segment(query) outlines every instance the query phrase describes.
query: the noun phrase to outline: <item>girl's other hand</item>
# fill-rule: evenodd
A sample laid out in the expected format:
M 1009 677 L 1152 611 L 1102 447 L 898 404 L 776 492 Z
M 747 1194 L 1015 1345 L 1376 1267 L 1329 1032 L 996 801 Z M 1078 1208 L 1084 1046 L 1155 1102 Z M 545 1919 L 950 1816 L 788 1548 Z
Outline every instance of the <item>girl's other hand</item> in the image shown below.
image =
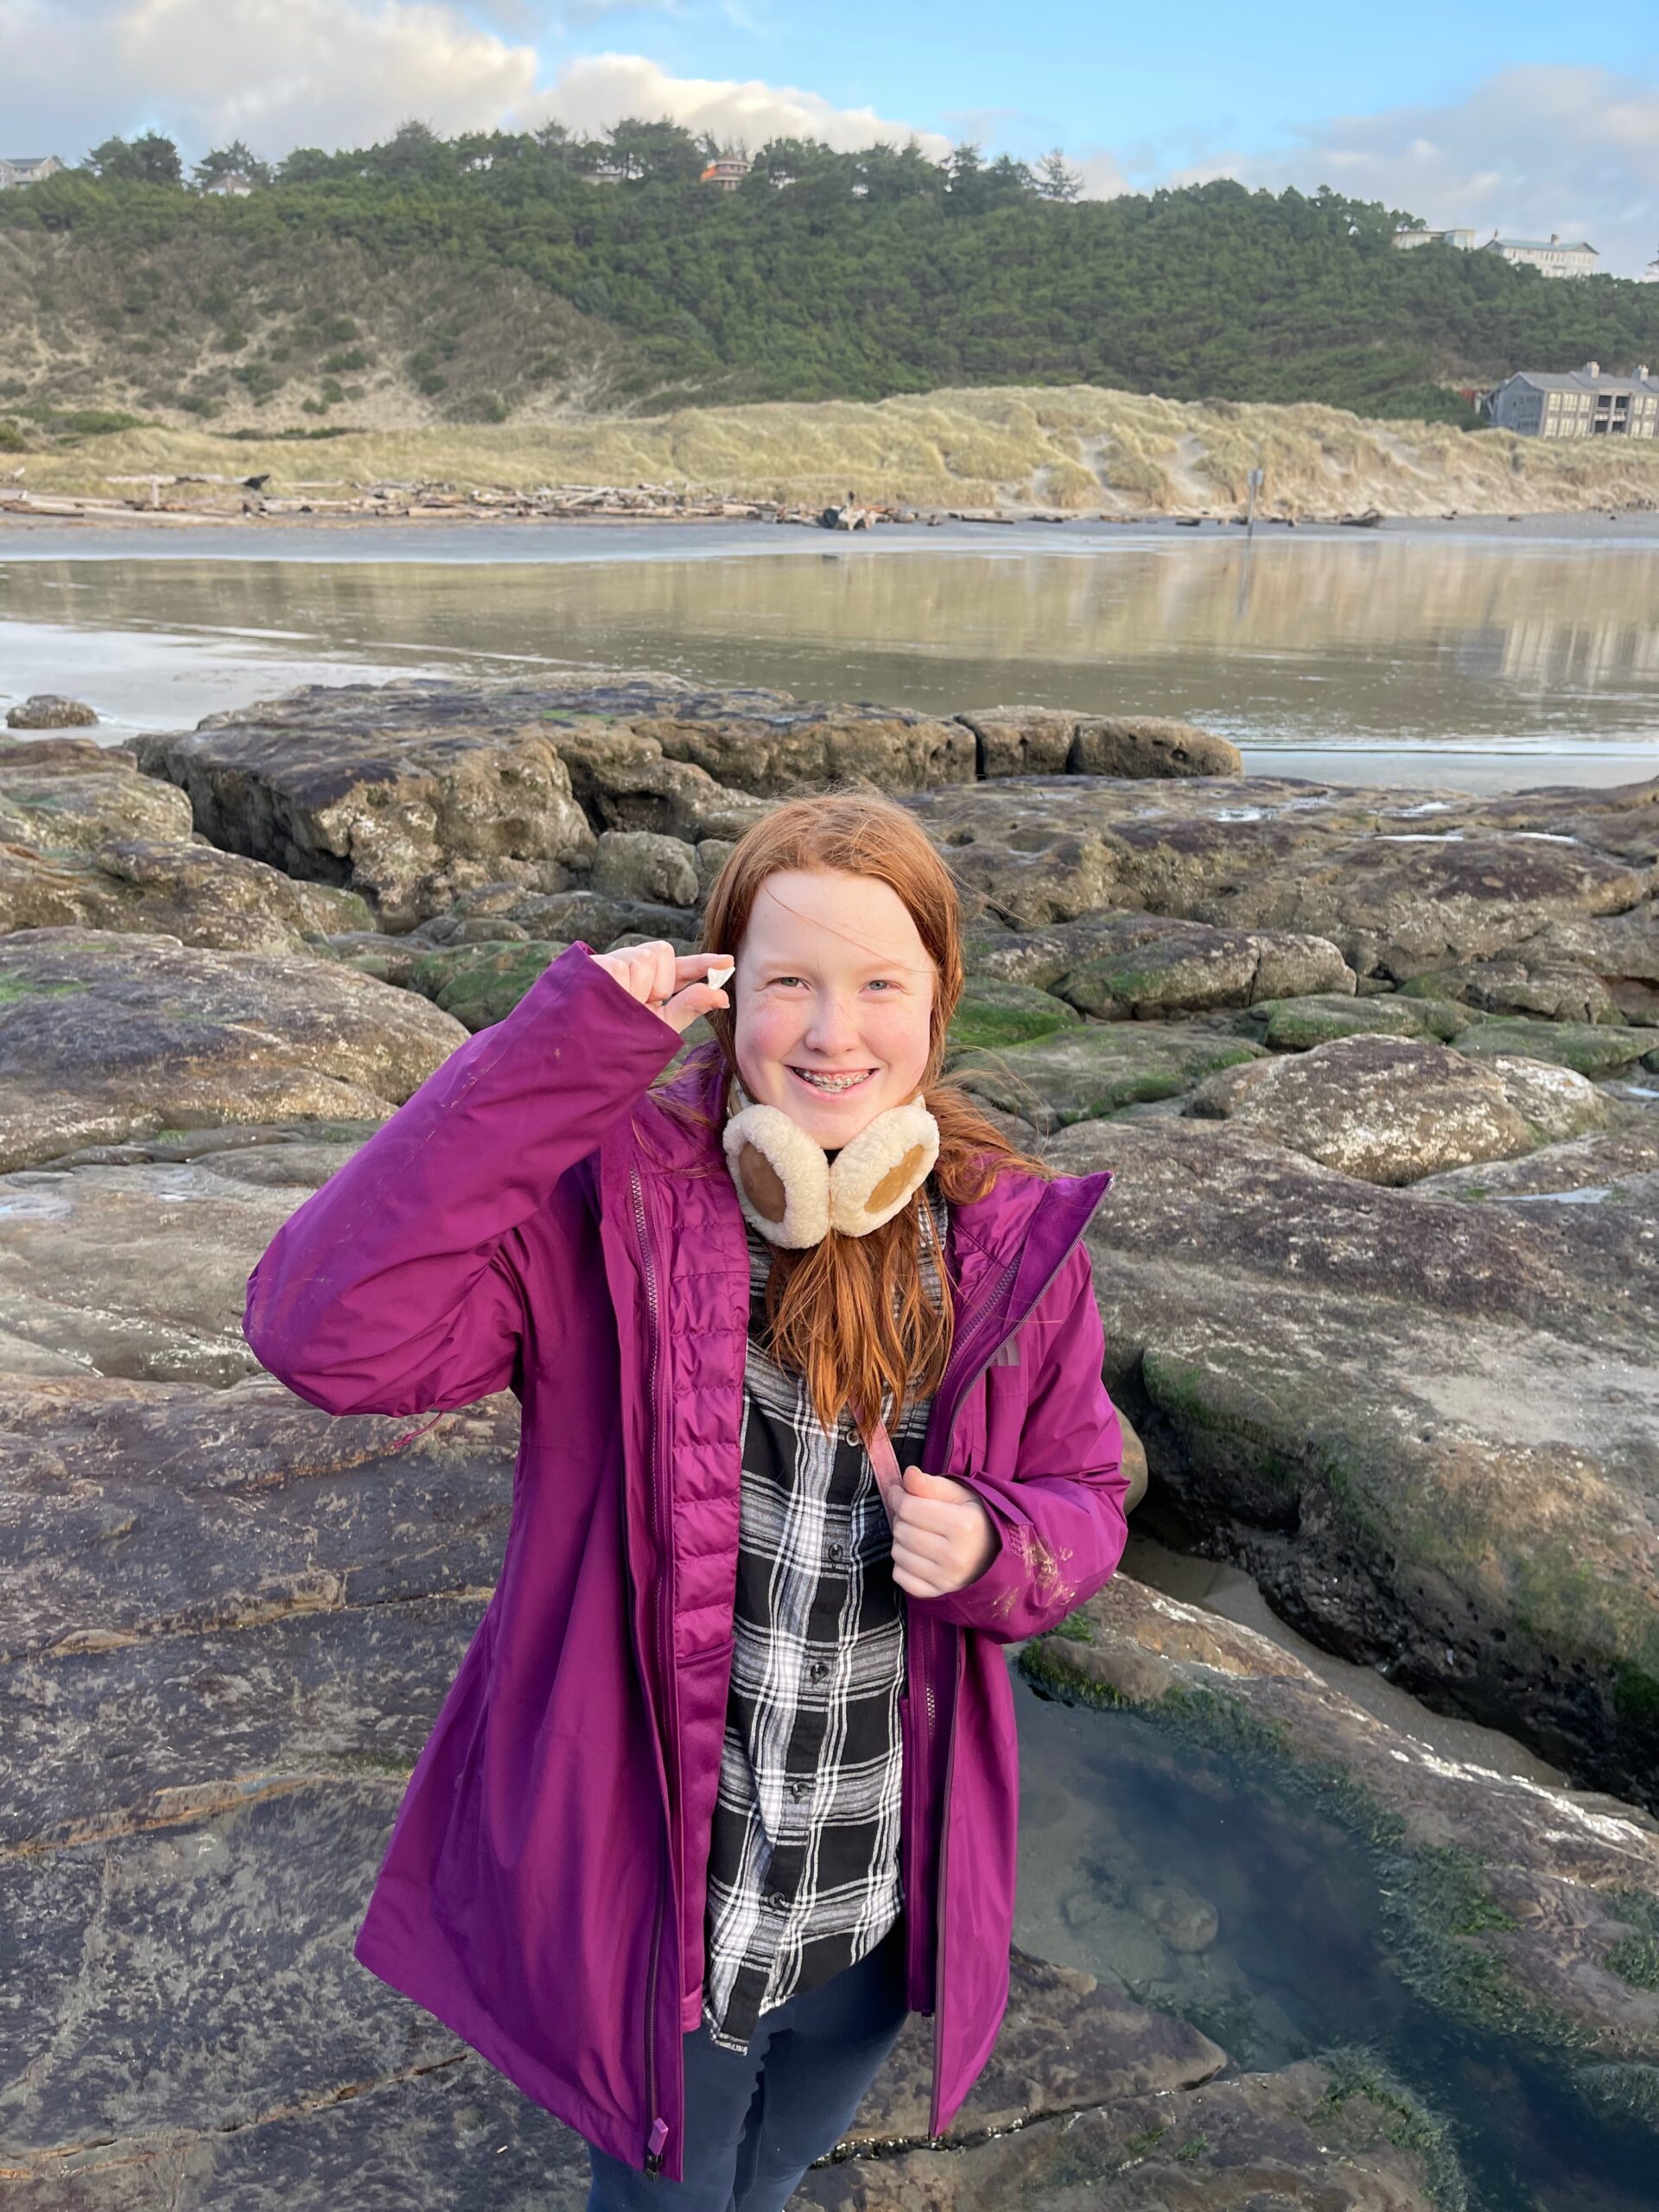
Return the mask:
M 909 1594 L 922 1598 L 946 1595 L 967 1586 L 985 1571 L 997 1550 L 997 1538 L 988 1511 L 969 1487 L 950 1478 L 931 1475 L 914 1466 L 904 1470 L 904 1491 L 893 1500 L 893 1560 L 894 1581 Z
M 594 964 L 605 970 L 634 998 L 647 1006 L 678 1033 L 683 1033 L 701 1014 L 731 1005 L 727 992 L 703 981 L 709 969 L 727 965 L 724 955 L 703 952 L 677 957 L 671 943 L 658 940 L 594 957 Z

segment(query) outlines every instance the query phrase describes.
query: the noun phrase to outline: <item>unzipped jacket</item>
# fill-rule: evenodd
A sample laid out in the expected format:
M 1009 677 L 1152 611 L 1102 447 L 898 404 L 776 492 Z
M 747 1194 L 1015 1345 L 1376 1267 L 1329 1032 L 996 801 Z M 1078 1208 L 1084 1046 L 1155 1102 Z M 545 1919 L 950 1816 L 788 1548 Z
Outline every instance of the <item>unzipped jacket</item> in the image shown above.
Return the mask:
M 739 1534 L 741 1396 L 750 1298 L 747 1242 L 718 1139 L 724 1070 L 712 1046 L 654 1091 L 680 1040 L 577 944 L 554 960 L 507 1018 L 465 1043 L 279 1230 L 248 1279 L 245 1335 L 261 1362 L 302 1397 L 334 1414 L 437 1413 L 511 1388 L 524 1414 L 509 1531 L 498 1584 L 409 1783 L 355 1947 L 360 1962 L 439 2018 L 532 2098 L 617 2159 L 682 2178 L 682 2037 L 701 2018 L 706 1865 L 728 1697 Z M 933 2133 L 945 2128 L 989 2055 L 1006 2005 L 1015 1881 L 1018 1781 L 1014 1711 L 1001 1644 L 1048 1630 L 1112 1573 L 1126 1537 L 1118 1420 L 1101 1381 L 1103 1337 L 1081 1236 L 1111 1177 L 1045 1179 L 1012 1170 L 983 1198 L 950 1208 L 954 1349 L 934 1401 L 921 1465 L 968 1484 L 988 1510 L 999 1549 L 975 1582 L 945 1598 L 909 1598 L 902 1849 L 909 2006 L 934 2016 Z

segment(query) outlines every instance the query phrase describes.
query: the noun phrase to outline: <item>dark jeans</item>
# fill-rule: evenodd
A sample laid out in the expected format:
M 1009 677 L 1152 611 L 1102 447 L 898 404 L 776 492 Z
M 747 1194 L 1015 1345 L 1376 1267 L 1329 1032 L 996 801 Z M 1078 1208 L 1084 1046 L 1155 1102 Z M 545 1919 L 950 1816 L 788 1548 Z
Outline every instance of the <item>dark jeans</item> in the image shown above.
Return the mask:
M 838 2142 L 897 2037 L 906 2016 L 903 1919 L 874 1951 L 825 1984 L 765 2014 L 746 2054 L 717 2047 L 702 2027 L 684 2037 L 686 2134 L 683 2181 L 676 2183 L 643 2174 L 588 2146 L 594 2179 L 586 2212 L 780 2212 L 810 2165 Z

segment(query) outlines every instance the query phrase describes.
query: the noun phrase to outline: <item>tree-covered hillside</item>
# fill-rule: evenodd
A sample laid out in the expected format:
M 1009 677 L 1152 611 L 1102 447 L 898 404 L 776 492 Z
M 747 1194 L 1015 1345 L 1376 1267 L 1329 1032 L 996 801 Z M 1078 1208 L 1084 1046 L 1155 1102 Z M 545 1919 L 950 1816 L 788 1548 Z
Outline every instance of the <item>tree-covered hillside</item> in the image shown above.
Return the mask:
M 241 405 L 258 405 L 297 372 L 249 329 L 242 299 L 302 278 L 309 256 L 340 256 L 396 285 L 399 271 L 446 267 L 469 282 L 502 278 L 619 344 L 608 389 L 635 404 L 880 397 L 950 385 L 1091 383 L 1179 398 L 1317 399 L 1372 416 L 1471 420 L 1455 386 L 1491 382 L 1515 368 L 1659 361 L 1659 286 L 1604 277 L 1555 282 L 1482 253 L 1390 245 L 1401 213 L 1332 194 L 1251 192 L 1230 181 L 1101 201 L 1074 200 L 1064 164 L 982 163 L 970 147 L 937 164 L 914 147 L 843 155 L 799 142 L 768 146 L 731 193 L 698 181 L 709 149 L 669 124 L 624 124 L 601 143 L 573 141 L 559 130 L 443 140 L 410 125 L 385 145 L 351 154 L 295 153 L 246 198 L 213 197 L 182 182 L 149 141 L 141 159 L 109 141 L 92 166 L 0 197 L 0 222 L 34 267 L 51 242 L 50 311 L 73 320 L 79 256 L 124 270 L 125 297 L 97 310 L 112 336 L 158 312 L 144 270 L 166 264 L 170 304 L 228 332 Z M 444 411 L 455 334 L 385 364 Z M 534 398 L 534 346 L 505 365 L 490 403 L 511 414 Z M 226 161 L 210 156 L 199 181 L 225 174 Z

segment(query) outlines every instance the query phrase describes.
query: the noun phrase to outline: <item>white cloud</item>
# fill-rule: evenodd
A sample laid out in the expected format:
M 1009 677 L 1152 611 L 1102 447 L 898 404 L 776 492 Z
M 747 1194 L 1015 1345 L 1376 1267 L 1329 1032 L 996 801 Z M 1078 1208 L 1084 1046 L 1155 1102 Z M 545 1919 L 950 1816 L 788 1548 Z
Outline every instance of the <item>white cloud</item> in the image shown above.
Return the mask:
M 641 55 L 611 54 L 569 59 L 545 81 L 535 48 L 480 26 L 443 0 L 0 0 L 0 49 L 8 62 L 0 99 L 0 137 L 31 152 L 54 150 L 71 162 L 106 135 L 158 128 L 176 137 L 188 157 L 236 135 L 268 158 L 304 143 L 331 147 L 372 143 L 413 116 L 442 132 L 559 119 L 575 130 L 596 131 L 627 115 L 671 118 L 694 130 L 757 146 L 775 136 L 815 136 L 842 149 L 909 138 L 912 127 L 868 108 L 839 108 L 811 92 L 763 82 L 675 77 Z M 573 0 L 573 11 L 593 19 L 623 0 Z M 931 153 L 949 149 L 943 135 L 917 132 Z
M 1158 181 L 1173 184 L 1230 175 L 1250 185 L 1315 187 L 1323 181 L 1354 198 L 1374 200 L 1421 214 L 1434 227 L 1460 226 L 1510 235 L 1588 237 L 1610 274 L 1638 275 L 1659 250 L 1659 85 L 1588 67 L 1530 66 L 1500 71 L 1456 103 L 1400 107 L 1298 127 L 1285 149 L 1254 156 L 1224 151 Z
M 873 108 L 838 109 L 816 93 L 757 80 L 741 81 L 673 77 L 644 56 L 609 54 L 571 59 L 561 67 L 555 83 L 537 104 L 538 110 L 576 130 L 595 133 L 628 115 L 651 120 L 666 118 L 698 134 L 706 133 L 722 142 L 744 142 L 753 150 L 772 137 L 801 137 L 818 139 L 842 151 L 854 150 L 883 140 L 901 144 L 914 135 L 926 151 L 940 156 L 950 148 L 947 137 L 879 116 Z

